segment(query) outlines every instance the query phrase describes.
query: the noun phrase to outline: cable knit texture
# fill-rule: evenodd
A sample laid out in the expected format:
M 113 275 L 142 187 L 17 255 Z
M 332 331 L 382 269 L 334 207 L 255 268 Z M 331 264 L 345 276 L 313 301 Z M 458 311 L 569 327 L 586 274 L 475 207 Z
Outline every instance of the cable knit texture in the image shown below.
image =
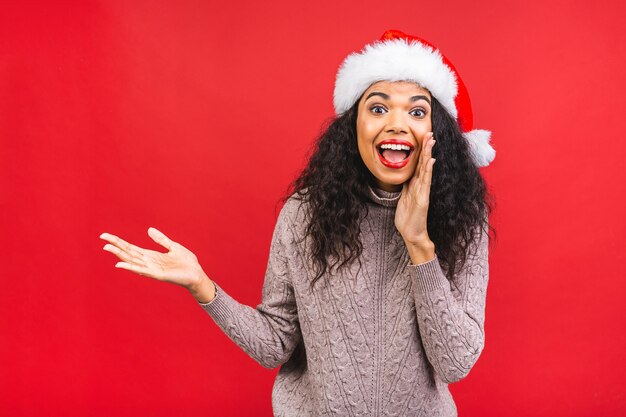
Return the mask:
M 480 355 L 484 345 L 484 317 L 488 270 L 488 236 L 483 232 L 472 247 L 466 264 L 451 282 L 446 278 L 437 258 L 417 265 L 411 264 L 404 242 L 394 224 L 395 211 L 400 193 L 370 188 L 369 214 L 361 223 L 361 238 L 363 243 L 362 268 L 355 262 L 350 269 L 323 276 L 310 290 L 313 269 L 306 255 L 310 238 L 299 244 L 306 224 L 303 205 L 292 196 L 282 208 L 274 230 L 260 304 L 255 308 L 237 302 L 218 283 L 216 297 L 209 303 L 199 303 L 231 340 L 262 366 L 270 368 L 280 367 L 271 393 L 275 417 L 331 416 L 457 416 L 457 409 L 447 385 L 466 377 Z

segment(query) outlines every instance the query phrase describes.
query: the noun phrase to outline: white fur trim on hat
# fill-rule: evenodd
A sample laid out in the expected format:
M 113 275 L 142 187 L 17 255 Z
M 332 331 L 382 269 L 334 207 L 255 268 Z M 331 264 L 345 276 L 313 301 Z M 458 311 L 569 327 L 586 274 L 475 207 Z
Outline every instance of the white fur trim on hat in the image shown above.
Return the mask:
M 372 84 L 378 81 L 411 81 L 430 91 L 450 114 L 457 119 L 457 110 L 455 104 L 455 99 L 458 89 L 456 79 L 452 70 L 445 64 L 439 51 L 416 41 L 408 41 L 404 39 L 392 39 L 394 40 L 380 41 L 366 45 L 362 51 L 350 54 L 344 61 L 339 70 L 336 78 L 334 94 L 334 106 L 336 114 L 340 115 L 349 109 Z
M 490 144 L 491 131 L 477 129 L 462 133 L 464 137 L 467 140 L 474 163 L 479 167 L 487 166 L 494 160 L 496 152 Z

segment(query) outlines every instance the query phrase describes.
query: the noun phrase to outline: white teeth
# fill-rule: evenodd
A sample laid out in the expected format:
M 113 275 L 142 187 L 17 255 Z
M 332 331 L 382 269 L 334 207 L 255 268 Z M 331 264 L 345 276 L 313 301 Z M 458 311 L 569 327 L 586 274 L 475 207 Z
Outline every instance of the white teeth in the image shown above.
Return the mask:
M 411 148 L 410 147 L 406 145 L 394 144 L 385 144 L 380 146 L 381 150 L 382 149 L 401 150 L 410 151 Z

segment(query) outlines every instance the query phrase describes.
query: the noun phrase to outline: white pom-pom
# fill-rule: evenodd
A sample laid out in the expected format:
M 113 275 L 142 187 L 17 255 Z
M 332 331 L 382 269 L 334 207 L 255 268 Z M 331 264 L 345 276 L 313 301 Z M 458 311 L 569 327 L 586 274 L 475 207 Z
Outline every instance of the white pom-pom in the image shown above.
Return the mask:
M 478 167 L 484 167 L 489 165 L 494 160 L 496 152 L 490 144 L 491 131 L 476 129 L 463 133 L 463 134 L 469 145 L 473 160 Z

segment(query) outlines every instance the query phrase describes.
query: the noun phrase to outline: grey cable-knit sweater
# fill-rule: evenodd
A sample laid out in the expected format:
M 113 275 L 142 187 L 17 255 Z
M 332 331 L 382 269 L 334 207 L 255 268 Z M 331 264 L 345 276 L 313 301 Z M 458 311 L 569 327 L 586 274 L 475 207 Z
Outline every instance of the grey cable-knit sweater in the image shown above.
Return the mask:
M 292 196 L 282 208 L 274 230 L 260 304 L 255 308 L 239 303 L 216 283 L 217 295 L 211 302 L 200 305 L 226 334 L 250 356 L 264 367 L 273 368 L 281 365 L 271 394 L 275 417 L 332 416 L 457 416 L 457 409 L 447 385 L 465 377 L 479 357 L 484 345 L 484 317 L 488 270 L 488 237 L 483 231 L 468 256 L 467 263 L 451 282 L 446 278 L 437 258 L 417 265 L 411 264 L 404 242 L 394 224 L 395 210 L 400 194 L 370 188 L 369 214 L 361 224 L 363 248 L 361 271 L 356 261 L 349 270 L 318 279 L 313 292 L 309 285 L 314 276 L 302 245 L 310 245 L 309 239 L 299 245 L 306 224 L 302 204 Z

